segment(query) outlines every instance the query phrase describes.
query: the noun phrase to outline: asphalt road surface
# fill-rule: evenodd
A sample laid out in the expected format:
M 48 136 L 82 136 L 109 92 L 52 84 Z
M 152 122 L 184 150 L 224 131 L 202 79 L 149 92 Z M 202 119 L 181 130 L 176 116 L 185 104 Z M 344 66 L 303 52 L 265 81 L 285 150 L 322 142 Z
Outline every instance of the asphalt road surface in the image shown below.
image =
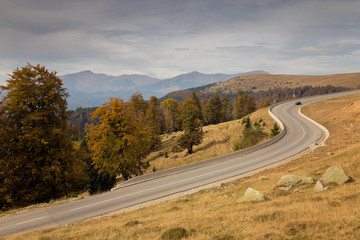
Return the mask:
M 221 181 L 259 169 L 290 158 L 307 150 L 312 146 L 316 146 L 324 137 L 324 132 L 315 124 L 299 114 L 299 109 L 304 105 L 321 100 L 360 92 L 355 91 L 319 96 L 301 99 L 302 105 L 295 105 L 295 100 L 282 103 L 271 108 L 271 112 L 282 122 L 284 128 L 282 133 L 275 138 L 264 143 L 245 150 L 197 163 L 134 178 L 119 186 L 116 190 L 59 205 L 12 216 L 0 219 L 0 236 L 7 236 L 49 227 L 63 225 L 87 219 L 165 197 L 178 193 L 183 192 L 213 183 Z

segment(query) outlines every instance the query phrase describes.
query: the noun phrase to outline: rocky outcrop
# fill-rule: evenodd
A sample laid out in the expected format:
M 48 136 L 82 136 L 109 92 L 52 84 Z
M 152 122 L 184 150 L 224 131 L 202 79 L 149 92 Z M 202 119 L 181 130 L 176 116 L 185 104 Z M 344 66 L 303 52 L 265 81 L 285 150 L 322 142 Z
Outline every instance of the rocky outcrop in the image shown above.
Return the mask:
M 270 200 L 267 197 L 260 192 L 249 187 L 246 191 L 242 197 L 237 200 L 238 203 L 243 202 L 260 201 Z
M 280 190 L 284 190 L 286 191 L 290 190 L 293 186 L 301 184 L 310 184 L 314 182 L 313 178 L 309 177 L 305 177 L 293 175 L 284 175 L 279 181 L 277 185 L 278 186 Z
M 352 181 L 351 177 L 348 176 L 345 172 L 342 167 L 338 166 L 333 166 L 329 168 L 328 168 L 321 178 L 318 180 L 314 188 L 314 191 L 317 192 L 326 190 L 329 188 L 329 184 L 335 184 L 339 185 L 350 182 Z

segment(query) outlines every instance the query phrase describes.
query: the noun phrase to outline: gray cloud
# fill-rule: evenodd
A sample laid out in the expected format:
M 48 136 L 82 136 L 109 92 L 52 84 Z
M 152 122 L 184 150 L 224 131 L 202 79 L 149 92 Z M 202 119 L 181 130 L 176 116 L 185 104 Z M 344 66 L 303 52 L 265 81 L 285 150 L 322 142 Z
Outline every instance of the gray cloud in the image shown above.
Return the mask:
M 264 67 L 266 71 L 273 72 L 301 74 L 314 72 L 325 73 L 333 69 L 350 72 L 355 71 L 354 58 L 359 57 L 360 29 L 359 1 L 313 0 L 298 1 L 294 0 L 223 0 L 106 0 L 102 1 L 90 0 L 65 0 L 59 1 L 37 0 L 2 0 L 0 4 L 0 70 L 0 75 L 11 72 L 13 68 L 24 65 L 27 61 L 52 67 L 62 74 L 88 69 L 113 75 L 132 72 L 147 74 L 157 77 L 170 77 L 181 72 L 196 70 L 210 73 L 216 71 L 230 73 L 252 70 L 259 67 Z M 312 68 L 308 66 L 307 62 L 312 62 Z M 334 59 L 340 55 L 342 60 Z

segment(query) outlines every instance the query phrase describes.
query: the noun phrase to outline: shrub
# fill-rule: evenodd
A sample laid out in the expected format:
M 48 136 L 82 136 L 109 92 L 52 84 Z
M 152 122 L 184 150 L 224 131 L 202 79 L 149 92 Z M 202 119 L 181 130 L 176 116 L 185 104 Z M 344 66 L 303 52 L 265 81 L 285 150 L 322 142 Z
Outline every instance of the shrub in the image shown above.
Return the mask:
M 161 239 L 164 240 L 175 240 L 183 238 L 188 236 L 188 233 L 186 229 L 181 227 L 174 227 L 176 228 L 171 228 L 167 230 L 161 235 Z
M 268 136 L 268 134 L 264 132 L 259 122 L 255 122 L 253 125 L 249 117 L 245 117 L 242 121 L 242 125 L 244 125 L 244 128 L 242 132 L 242 135 L 239 141 L 236 141 L 233 146 L 233 150 L 235 151 L 246 148 L 250 147 L 258 143 L 262 140 Z

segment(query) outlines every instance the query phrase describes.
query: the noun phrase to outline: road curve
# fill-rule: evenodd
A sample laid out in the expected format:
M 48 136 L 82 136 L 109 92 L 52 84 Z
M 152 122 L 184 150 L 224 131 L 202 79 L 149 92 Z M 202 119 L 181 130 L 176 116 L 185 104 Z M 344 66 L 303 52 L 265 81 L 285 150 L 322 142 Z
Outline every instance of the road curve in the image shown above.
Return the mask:
M 264 143 L 245 150 L 196 163 L 135 178 L 119 186 L 116 190 L 67 203 L 30 212 L 7 217 L 0 219 L 0 236 L 6 236 L 54 226 L 59 226 L 90 218 L 165 197 L 238 176 L 280 162 L 307 150 L 312 146 L 318 145 L 324 135 L 322 130 L 314 123 L 301 115 L 299 110 L 301 106 L 295 105 L 295 100 L 281 103 L 271 108 L 271 112 L 284 128 L 280 135 Z M 360 91 L 353 91 L 312 97 L 301 99 L 303 105 L 322 100 L 356 93 L 360 93 Z

